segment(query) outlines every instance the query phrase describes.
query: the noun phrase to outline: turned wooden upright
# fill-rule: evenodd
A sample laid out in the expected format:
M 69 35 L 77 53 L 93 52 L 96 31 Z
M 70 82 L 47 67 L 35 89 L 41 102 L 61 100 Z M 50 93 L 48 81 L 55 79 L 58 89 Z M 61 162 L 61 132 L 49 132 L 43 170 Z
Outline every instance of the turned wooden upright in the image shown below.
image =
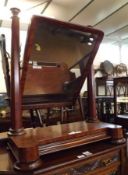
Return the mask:
M 89 122 L 98 122 L 98 118 L 96 112 L 96 107 L 95 92 L 94 77 L 94 73 L 93 66 L 92 66 L 87 78 L 88 92 L 88 116 L 86 121 Z
M 11 48 L 11 86 L 10 84 L 11 89 L 11 93 L 10 97 L 11 103 L 11 127 L 8 134 L 11 135 L 19 135 L 24 133 L 23 127 L 22 125 L 21 102 L 21 98 L 20 81 L 20 76 L 19 63 L 20 55 L 19 50 L 20 52 L 19 41 L 19 20 L 18 15 L 20 11 L 20 10 L 16 8 L 12 8 L 11 10 L 13 15 L 12 18 L 12 29 Z

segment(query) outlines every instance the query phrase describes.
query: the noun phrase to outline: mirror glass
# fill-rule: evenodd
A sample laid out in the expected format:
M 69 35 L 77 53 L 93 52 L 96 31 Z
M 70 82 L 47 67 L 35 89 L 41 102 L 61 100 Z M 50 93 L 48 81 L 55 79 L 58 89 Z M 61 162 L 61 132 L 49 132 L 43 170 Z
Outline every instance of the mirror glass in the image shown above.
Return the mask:
M 28 33 L 25 50 L 23 67 L 22 78 L 22 87 L 24 95 L 58 95 L 62 96 L 63 95 L 69 98 L 74 98 L 74 96 L 78 95 L 81 89 L 88 72 L 89 68 L 90 68 L 94 58 L 93 54 L 94 50 L 96 51 L 96 42 L 98 45 L 101 43 L 97 42 L 99 36 L 98 32 L 92 29 L 86 28 L 77 27 L 74 25 L 62 22 L 59 22 L 53 19 L 49 19 L 41 17 L 35 16 L 32 20 Z

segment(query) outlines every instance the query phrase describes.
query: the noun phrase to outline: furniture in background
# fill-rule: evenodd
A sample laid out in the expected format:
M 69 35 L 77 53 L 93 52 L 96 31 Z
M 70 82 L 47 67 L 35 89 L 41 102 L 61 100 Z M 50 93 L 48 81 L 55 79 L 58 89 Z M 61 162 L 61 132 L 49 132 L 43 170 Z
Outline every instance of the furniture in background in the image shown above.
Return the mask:
M 127 77 L 127 66 L 123 63 L 118 64 L 115 66 L 113 66 L 113 65 L 110 61 L 106 60 L 100 64 L 100 68 L 96 70 L 95 71 L 95 72 L 100 71 L 102 73 L 102 77 L 97 77 L 95 78 L 96 84 L 96 94 L 97 96 L 101 95 L 106 96 L 113 96 L 114 94 L 114 89 L 113 78 L 123 77 Z
M 95 78 L 96 86 L 96 93 L 97 97 L 96 98 L 97 104 L 97 108 L 98 116 L 104 121 L 111 122 L 111 121 L 116 122 L 117 122 L 117 118 L 119 124 L 125 123 L 124 118 L 126 119 L 127 118 L 127 104 L 126 105 L 128 92 L 127 87 L 127 67 L 125 64 L 121 63 L 115 66 L 115 67 L 110 64 L 111 63 L 106 61 L 103 68 L 103 64 L 101 67 L 102 69 L 100 70 L 106 70 L 102 72 L 108 72 L 107 71 L 112 74 L 108 74 L 106 73 L 106 76 L 101 77 L 97 77 Z M 108 114 L 109 118 L 108 116 L 106 119 L 105 114 Z M 123 114 L 125 114 L 126 116 L 120 116 Z M 108 118 L 111 120 L 106 120 Z M 99 111 L 101 111 L 101 113 L 98 112 Z
M 115 122 L 120 124 L 126 128 L 127 130 L 128 126 L 128 123 L 127 125 L 128 121 L 128 77 L 126 76 L 122 77 L 118 77 L 114 78 L 114 108 Z
M 99 120 L 105 122 L 110 123 L 114 123 L 114 118 L 115 120 L 114 113 L 114 100 L 113 96 L 96 96 L 96 109 L 97 115 Z M 83 111 L 84 111 L 85 121 L 88 115 L 88 98 L 86 97 L 82 97 Z
M 113 82 L 114 68 L 113 64 L 110 61 L 106 60 L 103 62 L 101 62 L 100 67 L 98 70 L 94 70 L 97 71 L 95 72 L 100 71 L 102 75 L 102 77 L 97 77 L 95 78 L 96 88 L 96 96 L 102 95 L 103 96 L 112 96 L 113 94 Z
M 95 78 L 96 86 L 96 96 L 113 96 L 113 78 L 103 77 L 97 77 Z

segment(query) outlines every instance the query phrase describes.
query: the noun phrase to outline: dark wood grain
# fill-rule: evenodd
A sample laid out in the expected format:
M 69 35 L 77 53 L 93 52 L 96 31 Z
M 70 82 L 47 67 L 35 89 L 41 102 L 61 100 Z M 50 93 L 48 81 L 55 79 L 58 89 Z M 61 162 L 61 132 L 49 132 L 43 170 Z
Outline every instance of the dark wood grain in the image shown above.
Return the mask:
M 87 121 L 90 122 L 97 122 L 98 120 L 98 118 L 96 112 L 96 100 L 95 96 L 96 98 L 95 91 L 94 78 L 93 65 L 90 69 L 89 73 L 88 74 L 88 80 L 87 78 L 88 84 L 87 82 L 88 88 L 88 116 Z
M 5 148 L 1 146 L 0 153 L 0 163 L 1 161 L 0 168 L 0 174 L 5 175 L 3 174 L 10 175 L 14 174 L 21 175 L 23 172 L 25 175 L 40 174 L 46 175 L 60 174 L 71 171 L 72 168 L 79 169 L 79 168 L 88 166 L 88 167 L 96 161 L 101 162 L 98 166 L 100 167 L 96 169 L 91 172 L 103 175 L 102 174 L 104 171 L 104 174 L 110 171 L 115 170 L 116 170 L 118 166 L 119 170 L 119 174 L 124 175 L 124 171 L 125 159 L 125 144 L 121 144 L 117 145 L 111 144 L 110 140 L 109 139 L 105 141 L 96 142 L 92 144 L 82 145 L 84 146 L 77 147 L 59 152 L 54 153 L 45 155 L 41 157 L 42 165 L 37 169 L 33 171 L 29 171 L 25 172 L 15 171 L 13 167 L 14 165 L 15 160 L 11 155 Z M 82 153 L 86 151 L 88 151 L 92 153 L 92 155 L 91 156 L 80 159 L 76 156 L 81 155 L 82 155 Z M 116 157 L 113 160 L 115 161 L 111 161 L 112 157 Z M 110 162 L 107 161 L 111 160 L 110 161 Z
M 12 18 L 12 31 L 11 48 L 11 87 L 10 85 L 11 89 L 11 127 L 9 131 L 9 134 L 13 134 L 15 135 L 19 134 L 23 134 L 23 130 L 21 114 L 21 100 L 20 83 L 20 78 L 19 61 L 19 26 L 19 20 L 18 15 L 20 11 L 19 9 L 14 8 L 12 9 L 11 10 L 13 15 Z
M 36 164 L 37 165 L 41 165 L 36 162 L 40 160 L 39 155 L 43 155 L 60 151 L 77 147 L 81 145 L 85 145 L 89 143 L 99 142 L 97 141 L 111 139 L 111 142 L 117 144 L 121 144 L 125 143 L 125 139 L 124 139 L 122 131 L 122 127 L 117 125 L 103 123 L 99 122 L 95 123 L 77 122 L 74 123 L 66 124 L 61 125 L 51 126 L 44 128 L 27 129 L 25 130 L 25 134 L 20 136 L 14 136 L 10 137 L 10 144 L 11 148 L 16 155 L 16 158 L 18 155 L 19 166 L 16 167 L 26 170 L 27 168 L 30 169 L 33 167 L 35 169 L 33 165 L 31 167 L 31 162 Z

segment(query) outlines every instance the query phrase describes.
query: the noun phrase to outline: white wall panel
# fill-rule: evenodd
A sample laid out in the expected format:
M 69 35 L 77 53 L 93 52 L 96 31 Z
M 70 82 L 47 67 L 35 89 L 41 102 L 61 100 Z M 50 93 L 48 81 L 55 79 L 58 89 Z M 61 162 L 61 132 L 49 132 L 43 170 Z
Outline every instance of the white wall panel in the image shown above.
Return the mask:
M 116 32 L 114 32 L 108 35 L 109 39 L 110 37 L 116 40 L 121 40 L 127 38 L 128 38 L 128 26 L 125 27 L 121 29 L 123 30 L 120 30 Z
M 128 0 L 95 0 L 92 4 L 78 15 L 73 21 L 73 22 L 86 25 L 94 25 L 112 13 L 123 5 L 128 2 Z
M 45 9 L 44 15 L 46 16 L 50 16 L 55 18 L 58 19 L 67 21 L 78 12 L 85 6 L 90 2 L 92 1 L 90 0 L 53 0 L 52 2 L 46 10 Z
M 124 26 L 128 24 L 128 5 L 125 6 L 125 7 L 120 10 L 116 13 L 112 15 L 112 16 L 108 18 L 104 21 L 97 25 L 96 27 L 104 31 L 106 35 Z
M 29 9 L 35 6 L 43 4 L 43 3 L 47 1 L 45 0 L 8 0 L 7 7 L 8 9 L 14 7 L 16 7 L 20 9 L 21 11 Z

